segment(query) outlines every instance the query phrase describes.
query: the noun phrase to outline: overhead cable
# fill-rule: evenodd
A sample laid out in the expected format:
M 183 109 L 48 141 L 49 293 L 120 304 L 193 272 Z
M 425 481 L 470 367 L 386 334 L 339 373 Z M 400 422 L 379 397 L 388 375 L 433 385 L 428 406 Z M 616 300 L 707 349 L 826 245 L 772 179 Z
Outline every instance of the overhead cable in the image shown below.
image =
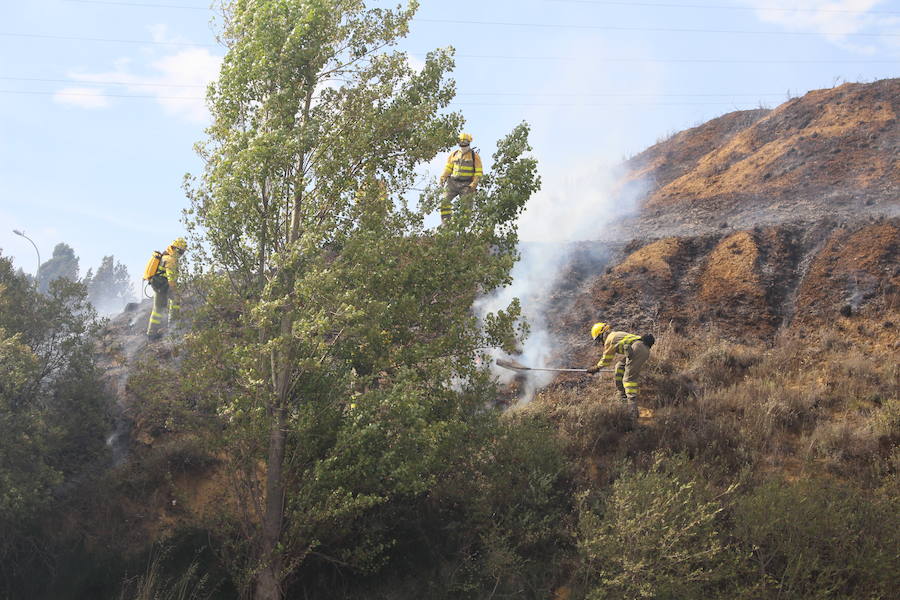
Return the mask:
M 619 0 L 543 0 L 547 2 L 579 4 L 607 6 L 645 7 L 660 8 L 688 8 L 757 11 L 788 12 L 793 13 L 831 13 L 854 14 L 890 15 L 898 15 L 900 11 L 894 11 L 862 9 L 812 8 L 794 8 L 771 6 L 751 6 L 677 3 L 656 3 Z
M 559 29 L 571 29 L 631 32 L 635 31 L 679 33 L 711 33 L 753 35 L 842 36 L 865 37 L 900 37 L 900 33 L 831 32 L 807 31 L 740 30 L 730 29 L 675 28 L 657 27 L 630 27 L 610 25 L 578 24 L 566 24 L 498 21 L 486 21 L 455 19 L 443 19 L 413 18 L 414 21 L 443 24 L 517 27 Z

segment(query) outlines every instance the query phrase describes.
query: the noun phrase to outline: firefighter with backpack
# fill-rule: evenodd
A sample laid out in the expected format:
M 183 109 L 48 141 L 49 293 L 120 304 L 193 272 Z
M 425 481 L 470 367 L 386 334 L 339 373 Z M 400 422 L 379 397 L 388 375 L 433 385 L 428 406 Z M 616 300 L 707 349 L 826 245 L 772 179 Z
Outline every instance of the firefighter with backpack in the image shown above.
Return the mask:
M 452 201 L 459 196 L 474 193 L 483 174 L 482 161 L 476 150 L 470 147 L 473 137 L 467 133 L 461 133 L 458 138 L 459 148 L 449 155 L 440 179 L 441 186 L 446 186 L 440 210 L 442 225 L 451 219 L 453 212 Z
M 627 405 L 631 417 L 635 422 L 639 415 L 637 401 L 639 389 L 638 376 L 644 364 L 649 357 L 651 349 L 655 342 L 655 337 L 651 334 L 636 335 L 622 331 L 611 331 L 611 326 L 604 322 L 596 322 L 591 329 L 591 336 L 597 346 L 603 344 L 603 354 L 598 363 L 586 369 L 587 373 L 594 374 L 610 364 L 616 356 L 621 356 L 615 366 L 615 384 L 620 400 Z
M 145 268 L 144 279 L 148 281 L 155 294 L 147 331 L 147 335 L 152 341 L 161 338 L 162 320 L 166 317 L 168 326 L 175 319 L 180 308 L 177 297 L 178 261 L 186 250 L 187 246 L 185 239 L 180 237 L 172 242 L 164 252 L 154 251 L 153 255 Z

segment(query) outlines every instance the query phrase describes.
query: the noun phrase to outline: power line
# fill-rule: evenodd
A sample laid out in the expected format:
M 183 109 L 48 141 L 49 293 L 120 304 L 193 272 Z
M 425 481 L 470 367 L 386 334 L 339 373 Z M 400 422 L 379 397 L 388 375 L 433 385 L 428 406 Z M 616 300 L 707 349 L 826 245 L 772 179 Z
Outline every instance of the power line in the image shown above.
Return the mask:
M 0 89 L 0 93 L 4 94 L 27 95 L 73 96 L 78 97 L 113 98 L 157 99 L 186 100 L 205 100 L 205 97 L 199 96 L 170 96 L 148 95 L 114 94 L 105 93 L 101 94 L 64 91 L 43 91 L 21 90 L 8 90 Z
M 734 102 L 660 102 L 626 103 L 545 103 L 521 102 L 510 103 L 478 102 L 451 102 L 450 106 L 512 107 L 603 107 L 620 106 L 624 107 L 633 106 L 711 106 L 734 105 Z M 59 96 L 106 98 L 155 99 L 186 100 L 206 100 L 201 96 L 166 96 L 152 95 L 97 93 L 88 93 L 68 91 L 7 90 L 0 88 L 0 94 Z M 637 97 L 654 97 L 651 95 L 633 95 Z M 694 96 L 686 94 L 682 96 Z
M 603 57 L 594 57 L 595 62 L 656 63 L 687 63 L 758 64 L 898 64 L 900 60 L 894 59 L 850 60 L 762 59 L 735 59 L 653 58 Z M 119 39 L 9 32 L 0 32 L 0 37 L 14 37 L 87 42 L 91 42 L 200 47 L 222 47 L 217 44 L 185 42 L 173 42 L 146 40 Z M 458 54 L 458 58 L 509 60 L 543 60 L 578 61 L 579 57 L 564 56 L 506 55 Z M 410 52 L 413 56 L 425 56 L 428 52 Z M 793 32 L 784 32 L 787 36 Z
M 595 57 L 591 60 L 595 62 L 655 63 L 679 63 L 744 64 L 899 64 L 900 60 L 894 59 L 855 60 L 799 59 L 701 59 L 687 58 L 683 59 L 673 58 L 637 58 L 615 57 Z M 458 54 L 457 58 L 489 59 L 504 60 L 547 60 L 570 61 L 575 62 L 584 59 L 579 57 L 565 56 L 531 56 Z M 425 56 L 428 52 L 409 52 L 415 56 Z
M 168 8 L 206 11 L 210 10 L 208 6 L 204 7 L 176 4 L 164 4 L 141 2 L 121 2 L 109 0 L 63 0 L 71 3 L 108 5 L 128 7 L 153 8 Z
M 496 21 L 482 21 L 455 19 L 440 19 L 414 18 L 413 21 L 444 24 L 519 27 L 561 29 L 595 30 L 635 32 L 633 31 L 652 32 L 685 33 L 716 33 L 750 35 L 773 35 L 824 36 L 885 37 L 900 37 L 900 33 L 874 33 L 814 32 L 783 31 L 763 30 L 737 30 L 715 29 L 684 28 L 642 27 L 629 27 L 609 25 L 537 23 Z
M 611 92 L 556 92 L 552 93 L 520 92 L 507 92 L 458 92 L 455 96 L 501 96 L 524 97 L 747 97 L 782 96 L 785 92 L 757 93 L 730 92 L 720 93 L 637 93 Z M 206 88 L 208 84 L 175 84 L 144 82 L 118 81 L 109 81 L 69 78 L 71 79 L 4 76 L 0 75 L 0 80 L 7 81 L 62 83 L 77 85 L 101 85 L 131 87 L 153 87 Z
M 457 97 L 485 96 L 490 97 L 540 97 L 581 98 L 604 97 L 640 98 L 649 97 L 698 98 L 773 97 L 783 96 L 786 92 L 768 93 L 656 93 L 589 92 L 583 93 L 544 93 L 522 92 L 458 92 Z M 76 85 L 83 85 L 88 84 L 97 85 L 167 87 L 205 88 L 200 84 L 164 84 L 82 80 L 70 79 L 29 78 L 0 76 L 0 80 L 15 81 L 64 83 Z M 73 95 L 103 96 L 107 94 L 84 93 L 77 93 Z M 35 91 L 21 91 L 21 93 L 55 93 L 47 91 L 33 90 Z M 177 96 L 172 98 L 200 99 L 200 97 Z M 110 95 L 114 97 L 144 97 L 128 95 Z M 162 97 L 156 95 L 146 97 Z
M 186 42 L 174 42 L 147 40 L 137 40 L 83 37 L 77 36 L 67 36 L 44 34 L 23 33 L 9 32 L 0 32 L 0 36 L 11 37 L 64 40 L 71 41 L 83 41 L 113 43 L 152 45 L 184 46 L 197 47 L 218 47 L 217 44 L 198 43 Z
M 626 97 L 630 98 L 653 97 L 729 97 L 743 97 L 784 96 L 786 92 L 757 94 L 751 93 L 660 93 L 656 94 L 646 93 L 629 93 L 611 92 L 589 93 L 541 93 L 519 92 L 473 92 L 469 93 L 461 92 L 455 96 L 503 96 L 526 97 L 571 97 L 575 98 L 586 97 Z
M 566 108 L 617 107 L 615 106 L 626 107 L 669 106 L 716 106 L 729 105 L 734 106 L 735 102 L 669 102 L 621 103 L 498 103 L 476 102 L 451 102 L 449 106 L 469 106 L 492 107 L 541 107 Z
M 689 8 L 758 11 L 789 12 L 860 14 L 891 15 L 898 15 L 900 11 L 890 11 L 859 9 L 807 8 L 790 8 L 771 6 L 760 7 L 727 5 L 670 3 L 654 3 L 644 2 L 601 0 L 543 0 L 547 2 L 615 6 L 633 6 L 663 8 Z
M 685 28 L 630 27 L 607 25 L 535 23 L 494 21 L 481 21 L 450 19 L 433 19 L 417 18 L 413 19 L 422 22 L 445 24 L 543 28 L 618 31 L 631 31 L 681 33 L 716 33 L 750 35 L 811 36 L 829 35 L 863 37 L 900 37 L 900 33 L 844 33 L 750 30 L 737 30 Z M 7 32 L 0 32 L 0 36 L 40 39 L 50 39 L 72 41 L 153 45 L 200 47 L 220 47 L 216 44 L 187 42 L 107 38 L 100 38 L 46 34 Z M 469 57 L 488 58 L 484 55 L 469 55 Z M 512 58 L 551 58 L 549 57 L 507 57 Z M 565 59 L 562 57 L 552 57 L 556 59 Z
M 56 83 L 105 85 L 122 86 L 172 87 L 197 88 L 203 88 L 207 86 L 203 84 L 179 84 L 157 83 L 139 82 L 117 81 L 104 81 L 73 79 L 60 79 L 44 78 L 22 77 L 0 76 L 0 80 L 13 81 L 44 82 Z
M 690 8 L 753 11 L 764 11 L 798 13 L 829 13 L 852 14 L 894 15 L 900 14 L 900 11 L 822 8 L 789 8 L 773 6 L 758 7 L 708 4 L 660 3 L 602 0 L 543 0 L 547 2 L 582 4 L 605 6 L 616 6 L 660 8 Z M 167 4 L 144 2 L 125 2 L 110 0 L 64 0 L 71 3 L 106 5 L 128 7 L 172 8 L 205 11 L 211 10 L 207 7 L 178 4 Z

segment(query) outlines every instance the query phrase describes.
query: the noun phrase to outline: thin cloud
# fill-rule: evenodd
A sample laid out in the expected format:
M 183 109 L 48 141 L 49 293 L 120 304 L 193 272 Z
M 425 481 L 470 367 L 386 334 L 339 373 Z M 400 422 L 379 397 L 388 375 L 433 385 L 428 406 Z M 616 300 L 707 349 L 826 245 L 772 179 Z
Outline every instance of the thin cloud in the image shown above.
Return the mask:
M 86 71 L 72 71 L 67 75 L 74 80 L 93 82 L 114 88 L 112 95 L 148 96 L 155 99 L 167 115 L 193 122 L 206 122 L 209 117 L 205 102 L 206 88 L 218 75 L 222 59 L 204 48 L 186 48 L 169 54 L 159 55 L 157 50 L 144 53 L 142 63 L 146 65 L 145 73 L 139 73 L 140 65 L 133 58 L 121 58 L 114 61 L 112 70 L 94 72 Z M 167 29 L 164 25 L 157 25 L 150 28 L 154 41 L 179 42 L 183 39 L 168 36 Z M 104 89 L 83 88 L 93 92 L 93 101 L 105 100 L 104 106 L 111 105 Z M 83 96 L 70 96 L 82 100 L 81 105 L 72 100 L 68 103 L 89 108 L 97 108 L 101 106 L 90 106 Z
M 848 50 L 864 54 L 874 54 L 889 47 L 897 48 L 897 39 L 867 39 L 852 37 L 856 34 L 900 34 L 900 18 L 879 11 L 879 6 L 884 4 L 883 0 L 783 0 L 777 3 L 770 0 L 744 0 L 744 3 L 754 8 L 757 16 L 763 22 L 779 25 L 790 31 L 819 33 L 831 43 Z
M 109 98 L 104 95 L 104 90 L 100 88 L 72 87 L 69 87 L 57 90 L 53 96 L 54 101 L 61 104 L 87 109 L 104 109 L 111 105 Z

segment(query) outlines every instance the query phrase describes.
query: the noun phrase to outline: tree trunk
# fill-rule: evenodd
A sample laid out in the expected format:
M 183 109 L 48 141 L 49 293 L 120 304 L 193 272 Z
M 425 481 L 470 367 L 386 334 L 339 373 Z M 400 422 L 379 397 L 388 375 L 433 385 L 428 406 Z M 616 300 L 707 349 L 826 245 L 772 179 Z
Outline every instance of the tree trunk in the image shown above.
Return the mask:
M 285 411 L 283 402 L 279 397 L 279 406 L 273 410 L 273 419 L 270 433 L 266 487 L 265 511 L 262 523 L 262 531 L 258 572 L 254 596 L 254 600 L 279 600 L 283 597 L 282 582 L 282 556 L 278 550 L 284 514 L 284 492 L 282 474 L 285 451 Z
M 288 403 L 293 359 L 290 350 L 273 362 L 278 368 L 275 390 L 275 405 L 270 413 L 271 423 L 267 470 L 265 513 L 263 517 L 260 551 L 254 600 L 282 600 L 283 558 L 278 548 L 284 519 L 284 493 L 283 473 L 286 439 L 286 408 Z M 296 187 L 292 209 L 291 226 L 288 234 L 287 245 L 291 245 L 299 238 L 304 187 L 303 182 L 307 155 L 301 151 L 298 161 L 299 182 Z M 280 336 L 290 337 L 292 321 L 289 313 L 282 317 Z M 309 86 L 303 113 L 303 124 L 308 120 L 314 86 Z

